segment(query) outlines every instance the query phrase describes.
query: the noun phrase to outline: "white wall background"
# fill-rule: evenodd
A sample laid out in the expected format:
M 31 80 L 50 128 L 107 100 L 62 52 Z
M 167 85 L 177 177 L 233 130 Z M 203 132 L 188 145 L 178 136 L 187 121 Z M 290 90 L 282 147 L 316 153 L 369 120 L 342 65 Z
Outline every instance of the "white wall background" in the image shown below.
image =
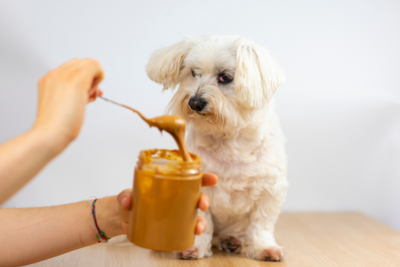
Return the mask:
M 284 209 L 288 211 L 333 211 L 354 210 L 364 212 L 400 230 L 400 1 L 251 1 L 177 1 L 114 1 L 84 0 L 64 1 L 38 0 L 34 1 L 4 0 L 0 2 L 0 143 L 28 129 L 34 121 L 36 109 L 36 83 L 47 71 L 74 57 L 90 57 L 100 60 L 105 70 L 106 78 L 102 85 L 106 97 L 131 105 L 150 117 L 160 115 L 172 96 L 170 92 L 161 93 L 161 88 L 146 77 L 144 67 L 152 51 L 180 40 L 180 34 L 232 34 L 243 35 L 269 47 L 286 67 L 288 80 L 276 93 L 278 111 L 288 143 L 290 189 Z M 21 207 L 51 205 L 83 200 L 92 195 L 99 197 L 118 193 L 123 189 L 131 186 L 134 165 L 139 151 L 148 148 L 174 148 L 173 139 L 166 135 L 160 136 L 156 129 L 150 129 L 134 114 L 99 100 L 88 107 L 84 126 L 78 139 L 21 191 L 3 206 L 8 207 Z

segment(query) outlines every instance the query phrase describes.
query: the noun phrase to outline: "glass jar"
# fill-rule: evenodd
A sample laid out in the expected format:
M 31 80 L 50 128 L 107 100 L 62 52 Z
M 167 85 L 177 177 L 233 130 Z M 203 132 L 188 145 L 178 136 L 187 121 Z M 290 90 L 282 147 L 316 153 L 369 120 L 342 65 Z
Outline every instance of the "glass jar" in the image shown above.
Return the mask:
M 193 162 L 183 162 L 178 150 L 163 150 L 155 149 L 141 151 L 139 157 L 135 170 L 133 187 L 132 206 L 129 217 L 128 239 L 133 243 L 139 246 L 155 250 L 166 251 L 182 251 L 193 246 L 194 242 L 196 221 L 197 221 L 197 207 L 200 196 L 200 191 L 202 180 L 202 174 L 200 170 L 201 159 L 197 155 L 191 154 Z

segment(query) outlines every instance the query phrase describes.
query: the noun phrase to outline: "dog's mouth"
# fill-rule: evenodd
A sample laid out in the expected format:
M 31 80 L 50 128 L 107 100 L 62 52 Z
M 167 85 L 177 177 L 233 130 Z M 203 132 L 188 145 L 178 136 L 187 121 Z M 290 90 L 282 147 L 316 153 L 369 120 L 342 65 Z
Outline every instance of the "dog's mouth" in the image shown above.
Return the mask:
M 201 116 L 206 117 L 207 115 L 207 114 L 199 112 L 200 111 L 197 111 L 195 112 Z

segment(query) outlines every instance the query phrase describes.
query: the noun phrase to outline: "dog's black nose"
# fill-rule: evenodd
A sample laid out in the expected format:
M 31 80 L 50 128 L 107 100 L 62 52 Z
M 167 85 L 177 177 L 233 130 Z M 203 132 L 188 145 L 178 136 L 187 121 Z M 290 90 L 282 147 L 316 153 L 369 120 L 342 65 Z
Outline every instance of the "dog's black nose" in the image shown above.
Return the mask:
M 190 106 L 192 110 L 199 112 L 203 110 L 207 103 L 207 101 L 205 99 L 197 97 L 191 97 L 189 101 L 189 106 Z

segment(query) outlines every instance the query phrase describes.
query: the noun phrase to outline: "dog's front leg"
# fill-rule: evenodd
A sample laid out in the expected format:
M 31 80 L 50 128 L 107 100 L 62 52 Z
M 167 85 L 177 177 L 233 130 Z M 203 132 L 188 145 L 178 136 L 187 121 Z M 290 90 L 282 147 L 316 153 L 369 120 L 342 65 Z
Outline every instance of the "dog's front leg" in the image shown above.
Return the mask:
M 213 226 L 212 217 L 210 211 L 204 212 L 198 209 L 198 214 L 202 216 L 206 220 L 207 224 L 207 228 L 205 232 L 199 236 L 195 236 L 195 243 L 193 247 L 184 251 L 178 253 L 179 259 L 192 260 L 199 259 L 204 257 L 208 257 L 212 256 L 212 252 L 211 248 L 213 235 Z
M 250 224 L 247 230 L 248 249 L 247 254 L 248 257 L 264 261 L 283 261 L 287 255 L 282 247 L 277 245 L 274 236 L 274 226 L 280 212 L 280 209 L 283 202 L 284 198 L 275 196 L 268 195 L 270 196 L 259 200 L 258 204 L 250 214 Z

